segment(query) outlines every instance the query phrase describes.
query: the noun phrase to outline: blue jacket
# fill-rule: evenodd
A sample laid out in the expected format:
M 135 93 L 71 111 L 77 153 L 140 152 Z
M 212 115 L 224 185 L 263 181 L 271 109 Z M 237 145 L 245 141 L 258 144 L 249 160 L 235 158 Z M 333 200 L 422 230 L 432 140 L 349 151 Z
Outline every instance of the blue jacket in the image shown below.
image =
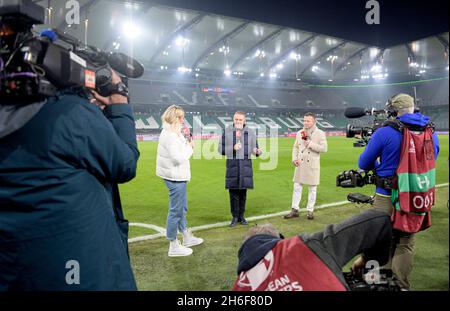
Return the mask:
M 374 169 L 377 174 L 382 177 L 388 177 L 394 175 L 399 164 L 402 138 L 402 134 L 395 129 L 389 126 L 385 126 L 376 130 L 370 139 L 365 149 L 359 158 L 358 164 L 361 169 L 368 170 Z M 425 126 L 429 121 L 429 117 L 423 115 L 419 113 L 412 114 L 407 114 L 397 117 L 397 119 L 406 124 L 421 126 Z M 439 141 L 435 132 L 433 135 L 435 158 L 436 160 L 439 152 Z M 391 192 L 377 186 L 376 193 L 390 196 Z
M 139 154 L 136 141 L 134 121 L 130 105 L 113 105 L 106 108 L 104 113 L 75 90 L 66 90 L 50 98 L 36 109 L 32 105 L 23 107 L 15 105 L 0 105 L 0 113 L 3 119 L 0 123 L 0 290 L 8 285 L 2 284 L 2 267 L 8 265 L 2 261 L 8 250 L 1 245 L 21 245 L 30 251 L 22 254 L 8 270 L 23 269 L 40 261 L 64 259 L 71 251 L 73 259 L 82 258 L 87 261 L 80 263 L 82 273 L 95 269 L 88 275 L 82 276 L 81 289 L 99 289 L 103 290 L 126 289 L 136 289 L 127 255 L 126 245 L 114 217 L 113 204 L 117 202 L 116 184 L 126 182 L 134 178 Z M 39 289 L 66 289 L 64 284 L 57 284 L 49 280 L 52 276 L 50 270 L 47 284 L 44 277 L 14 285 L 18 288 L 29 290 L 24 284 L 41 284 Z M 41 245 L 45 241 L 55 241 L 51 248 Z M 101 272 L 102 266 L 110 266 L 112 270 Z M 88 252 L 90 257 L 83 257 Z M 107 261 L 102 261 L 105 255 Z

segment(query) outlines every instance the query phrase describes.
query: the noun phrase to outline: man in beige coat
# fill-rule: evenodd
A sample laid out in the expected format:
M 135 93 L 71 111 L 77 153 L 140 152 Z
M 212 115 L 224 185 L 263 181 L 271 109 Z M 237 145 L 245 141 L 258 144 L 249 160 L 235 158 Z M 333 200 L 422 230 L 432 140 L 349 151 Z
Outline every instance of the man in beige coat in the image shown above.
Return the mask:
M 292 153 L 292 164 L 296 167 L 293 180 L 294 186 L 292 201 L 292 209 L 290 213 L 284 216 L 285 220 L 295 217 L 299 217 L 299 204 L 301 200 L 303 185 L 309 185 L 307 212 L 307 219 L 313 220 L 313 214 L 316 198 L 317 187 L 320 181 L 320 153 L 327 152 L 327 142 L 325 133 L 316 127 L 316 118 L 315 114 L 309 112 L 304 115 L 304 128 L 297 133 Z

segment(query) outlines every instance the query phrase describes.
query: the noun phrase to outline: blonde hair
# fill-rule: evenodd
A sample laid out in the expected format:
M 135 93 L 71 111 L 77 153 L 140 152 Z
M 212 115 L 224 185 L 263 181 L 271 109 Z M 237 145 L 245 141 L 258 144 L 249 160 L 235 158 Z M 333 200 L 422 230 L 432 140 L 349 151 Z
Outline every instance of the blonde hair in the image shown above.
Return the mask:
M 181 125 L 178 121 L 180 117 L 184 117 L 185 116 L 185 112 L 183 108 L 179 106 L 175 105 L 170 105 L 165 111 L 161 117 L 162 122 L 168 124 L 173 128 L 171 129 L 176 130 L 180 129 L 181 131 Z

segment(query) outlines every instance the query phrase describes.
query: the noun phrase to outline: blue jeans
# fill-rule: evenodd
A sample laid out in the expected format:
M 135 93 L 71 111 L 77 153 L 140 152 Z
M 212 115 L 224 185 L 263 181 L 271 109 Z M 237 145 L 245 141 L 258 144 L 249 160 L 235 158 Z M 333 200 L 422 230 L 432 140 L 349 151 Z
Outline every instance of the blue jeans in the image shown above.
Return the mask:
M 177 238 L 177 229 L 181 232 L 185 231 L 187 228 L 187 222 L 186 218 L 187 208 L 187 191 L 186 187 L 187 183 L 186 181 L 178 182 L 176 181 L 164 180 L 169 191 L 169 211 L 167 219 L 166 230 L 166 236 L 168 240 L 172 241 Z

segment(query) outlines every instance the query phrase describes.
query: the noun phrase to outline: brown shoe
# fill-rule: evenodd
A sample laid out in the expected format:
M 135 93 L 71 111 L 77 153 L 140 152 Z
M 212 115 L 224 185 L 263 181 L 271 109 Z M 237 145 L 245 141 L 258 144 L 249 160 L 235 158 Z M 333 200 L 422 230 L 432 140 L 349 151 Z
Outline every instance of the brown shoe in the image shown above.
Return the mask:
M 282 217 L 285 219 L 288 219 L 296 217 L 299 217 L 299 211 L 295 209 L 292 208 L 291 212 L 288 214 Z
M 307 219 L 309 220 L 313 220 L 314 219 L 313 212 L 307 212 Z

